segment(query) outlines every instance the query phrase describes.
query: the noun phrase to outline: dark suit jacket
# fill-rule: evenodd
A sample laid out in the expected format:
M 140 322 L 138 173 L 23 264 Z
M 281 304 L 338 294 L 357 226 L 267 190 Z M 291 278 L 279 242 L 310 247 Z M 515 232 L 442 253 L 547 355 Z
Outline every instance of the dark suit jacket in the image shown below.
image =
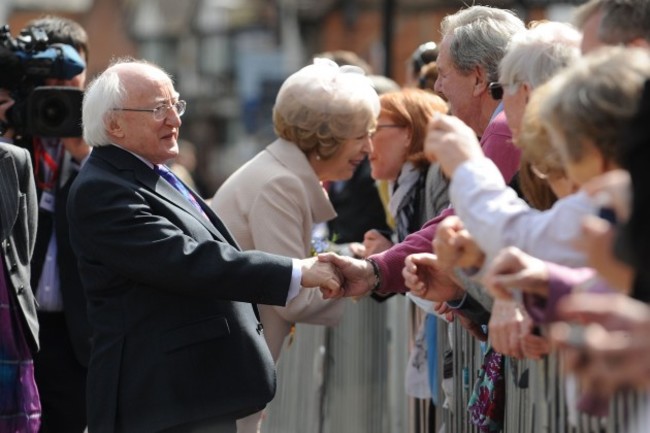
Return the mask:
M 77 262 L 71 247 L 69 237 L 69 225 L 66 212 L 67 195 L 71 184 L 77 174 L 77 169 L 71 166 L 66 166 L 66 172 L 60 175 L 67 180 L 64 184 L 58 185 L 54 192 L 56 209 L 54 213 L 38 208 L 38 229 L 35 248 L 31 264 L 32 268 L 31 280 L 33 289 L 37 291 L 52 231 L 56 231 L 57 255 L 57 263 L 59 270 L 60 285 L 64 308 L 64 313 L 68 330 L 68 335 L 77 359 L 81 365 L 87 366 L 90 353 L 90 340 L 91 332 L 87 317 L 86 301 L 77 266 Z M 43 192 L 38 188 L 39 201 Z
M 2 254 L 8 270 L 10 282 L 14 290 L 19 303 L 24 321 L 24 329 L 29 331 L 26 337 L 32 351 L 36 352 L 38 348 L 38 326 L 34 296 L 30 284 L 30 260 L 34 249 L 37 219 L 37 211 L 36 194 L 29 154 L 26 150 L 10 144 L 0 143 L 0 239 Z
M 72 246 L 78 258 L 80 273 L 89 303 L 89 316 L 94 333 L 88 376 L 88 415 L 90 433 L 150 432 L 201 419 L 226 415 L 240 416 L 261 409 L 275 393 L 275 373 L 273 361 L 260 330 L 256 309 L 246 302 L 285 305 L 292 271 L 291 259 L 259 252 L 241 252 L 215 213 L 197 197 L 210 220 L 206 220 L 182 195 L 137 157 L 115 146 L 96 147 L 72 186 L 68 202 Z

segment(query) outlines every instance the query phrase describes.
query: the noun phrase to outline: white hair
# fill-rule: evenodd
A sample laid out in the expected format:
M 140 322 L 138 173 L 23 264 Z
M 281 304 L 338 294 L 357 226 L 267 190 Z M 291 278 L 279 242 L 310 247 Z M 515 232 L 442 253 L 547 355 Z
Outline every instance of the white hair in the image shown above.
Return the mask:
M 512 92 L 516 91 L 515 84 L 528 83 L 533 89 L 547 81 L 561 69 L 572 63 L 580 57 L 580 50 L 581 34 L 572 25 L 556 22 L 543 22 L 528 30 L 517 34 L 512 38 L 505 55 L 499 65 L 499 80 L 504 86 L 504 90 Z
M 85 92 L 82 108 L 83 138 L 91 146 L 101 146 L 111 144 L 106 129 L 106 125 L 112 113 L 112 109 L 120 106 L 124 98 L 124 89 L 117 72 L 109 68 L 90 83 Z
M 108 68 L 89 84 L 85 92 L 82 108 L 83 138 L 91 146 L 102 146 L 111 144 L 107 130 L 107 126 L 113 116 L 114 108 L 121 108 L 127 95 L 117 66 L 130 63 L 135 64 L 147 65 L 157 69 L 169 77 L 171 82 L 171 77 L 166 72 L 156 65 L 146 61 L 126 57 L 118 59 L 112 63 Z

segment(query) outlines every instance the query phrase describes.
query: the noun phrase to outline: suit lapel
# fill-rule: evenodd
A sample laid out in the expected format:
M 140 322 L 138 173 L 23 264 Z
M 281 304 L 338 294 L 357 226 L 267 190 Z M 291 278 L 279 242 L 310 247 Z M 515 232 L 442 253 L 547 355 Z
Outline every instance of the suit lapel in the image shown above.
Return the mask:
M 197 197 L 197 200 L 206 214 L 222 236 L 226 239 L 227 242 L 235 247 L 239 250 L 242 250 L 234 238 L 225 225 L 214 211 L 199 197 Z
M 235 241 L 219 218 L 201 198 L 188 188 L 211 221 L 206 220 L 183 195 L 168 182 L 162 178 L 143 162 L 128 152 L 115 146 L 104 146 L 94 149 L 92 154 L 103 159 L 120 170 L 128 170 L 132 172 L 136 181 L 172 206 L 177 207 L 188 213 L 198 221 L 217 238 L 239 248 Z
M 7 152 L 0 150 L 0 235 L 0 239 L 6 239 L 11 231 L 16 221 L 18 213 L 19 184 L 18 177 L 14 161 Z

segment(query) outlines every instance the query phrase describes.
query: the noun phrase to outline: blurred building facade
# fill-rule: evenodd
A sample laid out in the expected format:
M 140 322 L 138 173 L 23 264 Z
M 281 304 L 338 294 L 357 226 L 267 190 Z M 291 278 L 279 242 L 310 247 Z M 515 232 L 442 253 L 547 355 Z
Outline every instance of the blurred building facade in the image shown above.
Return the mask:
M 81 23 L 88 30 L 92 50 L 89 67 L 89 77 L 101 71 L 112 58 L 128 55 L 145 58 L 161 65 L 175 76 L 178 88 L 188 105 L 181 136 L 197 144 L 199 153 L 198 170 L 206 184 L 204 195 L 209 196 L 230 173 L 272 139 L 271 111 L 276 92 L 283 79 L 309 61 L 313 53 L 328 50 L 344 49 L 356 52 L 372 65 L 376 73 L 388 75 L 399 83 L 405 82 L 406 62 L 415 47 L 427 40 L 439 41 L 439 23 L 446 14 L 457 10 L 466 3 L 461 0 L 103 0 L 4 0 L 0 6 L 0 22 L 9 23 L 14 34 L 29 20 L 45 13 L 53 13 L 69 17 Z M 559 11 L 559 17 L 568 15 L 562 11 L 567 2 L 579 3 L 584 0 L 491 0 L 484 3 L 514 9 L 525 19 L 542 19 Z M 391 62 L 387 71 L 385 65 L 387 53 Z

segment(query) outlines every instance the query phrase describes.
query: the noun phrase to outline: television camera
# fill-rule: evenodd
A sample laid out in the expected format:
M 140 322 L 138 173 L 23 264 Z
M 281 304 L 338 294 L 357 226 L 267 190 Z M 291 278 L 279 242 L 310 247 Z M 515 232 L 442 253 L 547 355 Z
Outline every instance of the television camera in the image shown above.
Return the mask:
M 48 38 L 43 30 L 36 28 L 25 29 L 15 39 L 11 36 L 9 26 L 5 25 L 0 28 L 0 88 L 6 89 L 15 103 L 6 113 L 7 124 L 1 126 L 14 128 L 18 136 L 73 137 L 81 136 L 81 105 L 83 97 L 83 91 L 77 88 L 64 86 L 45 86 L 46 79 L 68 80 L 82 72 L 86 65 L 75 48 L 67 44 L 49 43 Z

